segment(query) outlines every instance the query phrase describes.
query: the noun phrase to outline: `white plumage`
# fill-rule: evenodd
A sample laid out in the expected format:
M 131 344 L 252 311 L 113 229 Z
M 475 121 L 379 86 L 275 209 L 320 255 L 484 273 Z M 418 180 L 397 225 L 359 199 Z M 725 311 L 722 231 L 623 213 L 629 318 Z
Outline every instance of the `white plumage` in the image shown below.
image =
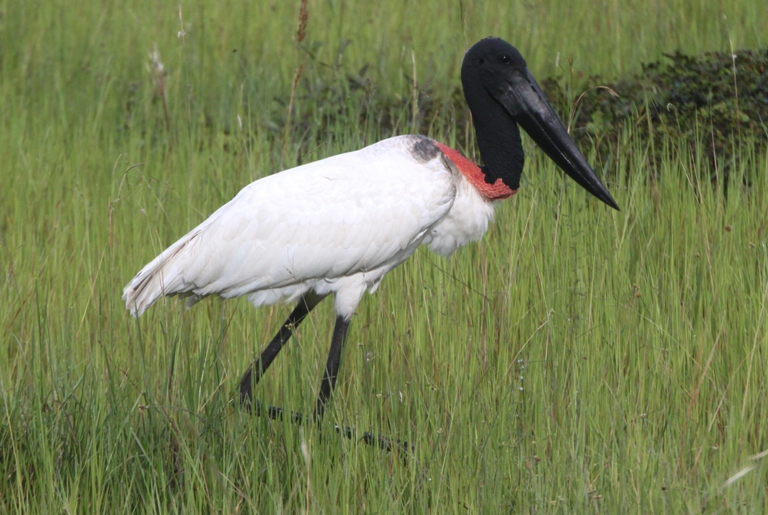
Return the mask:
M 208 295 L 227 297 L 247 296 L 256 307 L 281 300 L 296 301 L 296 306 L 278 332 L 245 373 L 240 383 L 240 401 L 250 405 L 252 388 L 282 349 L 293 331 L 325 296 L 335 293 L 336 322 L 314 417 L 320 418 L 337 379 L 342 351 L 351 317 L 366 290 L 374 292 L 384 275 L 411 255 L 421 243 L 446 257 L 462 246 L 483 236 L 492 218 L 494 202 L 516 193 L 525 161 L 519 132 L 521 126 L 556 164 L 586 190 L 616 210 L 618 206 L 563 126 L 517 49 L 501 39 L 487 38 L 473 45 L 464 56 L 461 71 L 462 87 L 470 110 L 484 166 L 478 166 L 454 150 L 423 136 L 396 136 L 355 152 L 335 156 L 270 176 L 248 185 L 231 201 L 149 263 L 124 289 L 123 299 L 133 315 L 139 316 L 162 295 L 190 295 L 189 305 Z
M 362 149 L 290 169 L 249 184 L 236 197 L 146 265 L 124 289 L 123 299 L 133 315 L 138 316 L 163 295 L 192 295 L 189 306 L 204 296 L 215 295 L 228 298 L 246 295 L 254 306 L 273 304 L 279 300 L 294 301 L 311 290 L 322 297 L 334 292 L 336 314 L 349 319 L 365 291 L 374 291 L 385 274 L 405 260 L 422 242 L 446 257 L 464 244 L 481 238 L 493 216 L 493 202 L 486 200 L 431 140 L 422 136 L 393 137 Z

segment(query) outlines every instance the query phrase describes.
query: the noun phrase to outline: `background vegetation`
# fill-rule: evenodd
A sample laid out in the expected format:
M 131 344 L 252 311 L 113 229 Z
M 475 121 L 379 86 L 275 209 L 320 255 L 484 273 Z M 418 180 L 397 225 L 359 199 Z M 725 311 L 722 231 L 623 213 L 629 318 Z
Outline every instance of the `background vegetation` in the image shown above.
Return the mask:
M 289 312 L 286 306 L 252 310 L 245 301 L 208 300 L 187 312 L 179 300 L 162 301 L 138 321 L 130 318 L 120 300 L 122 287 L 141 266 L 251 181 L 295 164 L 358 148 L 383 137 L 421 130 L 474 156 L 469 127 L 453 96 L 463 51 L 482 36 L 500 35 L 519 47 L 537 78 L 553 77 L 574 105 L 584 78 L 598 74 L 613 81 L 668 53 L 767 47 L 768 29 L 764 0 L 576 1 L 379 2 L 309 1 L 306 32 L 298 31 L 300 2 L 5 1 L 0 3 L 0 325 L 0 511 L 10 513 L 456 512 L 761 513 L 766 511 L 768 420 L 768 158 L 752 138 L 734 134 L 729 189 L 702 172 L 709 162 L 707 120 L 695 126 L 695 143 L 637 137 L 648 118 L 633 119 L 622 128 L 610 157 L 581 144 L 623 209 L 614 213 L 569 182 L 531 144 L 524 185 L 516 196 L 498 206 L 496 223 L 485 239 L 446 261 L 423 251 L 387 277 L 377 295 L 365 298 L 352 326 L 339 384 L 322 431 L 248 416 L 232 401 L 239 375 Z M 255 391 L 263 401 L 308 412 L 314 403 L 332 327 L 331 306 L 319 307 Z M 334 436 L 334 422 L 411 441 L 416 450 L 408 459 Z

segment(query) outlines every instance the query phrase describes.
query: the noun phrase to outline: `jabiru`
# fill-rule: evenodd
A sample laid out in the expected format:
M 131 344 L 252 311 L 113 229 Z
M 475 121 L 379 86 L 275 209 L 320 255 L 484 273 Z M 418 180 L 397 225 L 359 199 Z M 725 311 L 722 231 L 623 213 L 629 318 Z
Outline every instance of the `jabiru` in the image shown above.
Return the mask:
M 138 317 L 162 296 L 187 295 L 187 307 L 212 294 L 225 298 L 245 296 L 256 307 L 281 301 L 298 303 L 275 337 L 249 367 L 240 382 L 241 402 L 250 403 L 252 388 L 274 360 L 294 330 L 327 295 L 334 294 L 335 326 L 314 415 L 319 420 L 335 385 L 350 319 L 366 291 L 374 293 L 385 275 L 408 258 L 422 243 L 444 257 L 485 235 L 496 203 L 517 193 L 525 159 L 518 127 L 522 127 L 559 167 L 586 190 L 612 208 L 620 209 L 562 124 L 516 48 L 498 37 L 480 40 L 465 53 L 460 73 L 465 98 L 471 113 L 483 165 L 476 164 L 457 151 L 426 136 L 408 135 L 389 138 L 364 148 L 286 170 L 253 182 L 241 190 L 234 198 L 147 264 L 124 289 L 122 298 L 131 314 Z

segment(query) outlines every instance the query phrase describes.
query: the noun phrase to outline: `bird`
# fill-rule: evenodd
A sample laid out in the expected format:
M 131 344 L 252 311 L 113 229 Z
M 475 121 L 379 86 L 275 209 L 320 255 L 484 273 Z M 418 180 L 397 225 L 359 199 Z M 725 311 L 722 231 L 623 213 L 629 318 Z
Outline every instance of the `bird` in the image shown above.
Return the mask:
M 466 244 L 481 239 L 492 221 L 495 205 L 517 193 L 525 159 L 519 128 L 523 129 L 558 167 L 596 198 L 617 211 L 619 207 L 566 130 L 517 49 L 503 39 L 490 37 L 480 40 L 464 53 L 460 75 L 465 99 L 470 111 L 482 164 L 475 163 L 456 150 L 424 135 L 404 135 L 388 138 L 358 150 L 322 159 L 261 178 L 244 187 L 235 197 L 145 265 L 124 288 L 122 297 L 131 315 L 138 317 L 163 296 L 185 295 L 188 307 L 208 296 L 227 298 L 246 296 L 254 307 L 286 302 L 296 305 L 273 339 L 247 369 L 239 384 L 240 402 L 250 404 L 253 389 L 298 326 L 324 298 L 334 295 L 335 324 L 314 414 L 320 420 L 337 381 L 344 344 L 352 316 L 365 293 L 374 293 L 387 273 L 405 261 L 422 244 L 446 258 Z

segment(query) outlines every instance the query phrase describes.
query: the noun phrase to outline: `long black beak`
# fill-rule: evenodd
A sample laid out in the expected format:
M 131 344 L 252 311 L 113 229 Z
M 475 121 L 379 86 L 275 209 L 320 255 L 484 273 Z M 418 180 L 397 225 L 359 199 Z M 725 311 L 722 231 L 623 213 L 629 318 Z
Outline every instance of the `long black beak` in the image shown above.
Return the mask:
M 512 73 L 510 77 L 512 82 L 507 90 L 497 95 L 497 99 L 513 118 L 563 171 L 590 193 L 614 209 L 619 210 L 619 206 L 595 173 L 568 133 L 531 73 L 526 68 Z

